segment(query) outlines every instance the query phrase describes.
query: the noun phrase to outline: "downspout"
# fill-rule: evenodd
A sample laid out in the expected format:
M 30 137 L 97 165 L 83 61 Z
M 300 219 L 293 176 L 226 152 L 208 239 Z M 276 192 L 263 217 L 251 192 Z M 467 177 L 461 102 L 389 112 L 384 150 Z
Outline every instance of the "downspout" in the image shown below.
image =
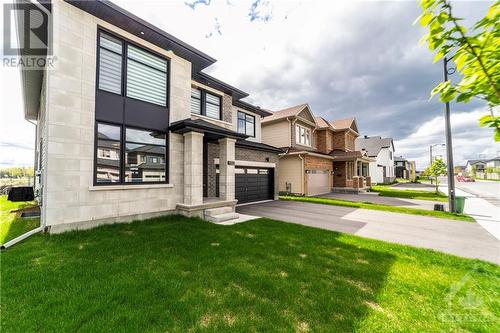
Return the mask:
M 11 240 L 0 246 L 0 250 L 4 250 L 21 241 L 29 237 L 34 234 L 35 234 L 44 230 L 44 226 L 41 223 L 41 217 L 40 220 L 40 226 L 21 235 Z M 33 188 L 35 185 L 35 180 L 36 174 L 35 176 L 36 163 L 37 159 L 36 158 L 37 140 L 38 131 L 38 125 L 30 120 L 26 120 L 35 126 L 35 147 L 34 154 L 33 175 Z
M 299 154 L 298 156 L 301 160 L 301 173 L 302 177 L 301 187 L 302 191 L 304 194 L 305 196 L 305 178 L 304 161 L 304 157 L 303 159 L 302 154 Z

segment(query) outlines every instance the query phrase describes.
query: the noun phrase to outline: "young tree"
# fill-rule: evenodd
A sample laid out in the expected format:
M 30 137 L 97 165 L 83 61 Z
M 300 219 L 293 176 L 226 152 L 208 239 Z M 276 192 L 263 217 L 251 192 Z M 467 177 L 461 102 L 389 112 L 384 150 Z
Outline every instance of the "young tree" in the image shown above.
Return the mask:
M 429 175 L 434 178 L 435 181 L 436 193 L 439 193 L 439 189 L 438 185 L 439 185 L 438 177 L 441 176 L 445 175 L 447 171 L 447 165 L 440 159 L 435 159 L 435 160 L 432 164 L 428 170 Z
M 421 25 L 429 28 L 429 32 L 423 36 L 422 41 L 427 42 L 430 50 L 436 51 L 435 62 L 443 58 L 451 59 L 455 62 L 457 71 L 463 75 L 461 81 L 454 85 L 451 81 L 442 82 L 433 89 L 431 96 L 439 94 L 441 101 L 448 102 L 453 100 L 466 103 L 475 97 L 486 101 L 491 114 L 481 117 L 480 126 L 493 128 L 495 141 L 500 141 L 500 117 L 495 114 L 500 101 L 500 1 L 496 1 L 490 8 L 486 16 L 474 24 L 470 32 L 463 26 L 458 23 L 463 19 L 453 16 L 452 7 L 449 0 L 420 0 L 423 12 L 419 19 Z

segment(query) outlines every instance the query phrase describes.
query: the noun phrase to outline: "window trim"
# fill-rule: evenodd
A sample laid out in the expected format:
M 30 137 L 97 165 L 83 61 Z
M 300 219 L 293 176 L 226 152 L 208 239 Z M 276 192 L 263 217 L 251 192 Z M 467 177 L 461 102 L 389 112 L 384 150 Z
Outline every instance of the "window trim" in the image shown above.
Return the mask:
M 294 125 L 296 126 L 295 133 L 295 142 L 296 144 L 308 147 L 312 147 L 312 131 L 311 129 L 301 125 L 297 124 Z M 300 142 L 300 129 L 303 129 L 304 131 L 304 138 L 306 138 L 306 134 L 309 133 L 309 144 Z M 297 130 L 299 135 L 297 137 Z
M 125 182 L 125 171 L 126 139 L 126 129 L 128 128 L 146 131 L 153 131 L 153 130 L 136 126 L 131 126 L 129 125 L 95 120 L 94 129 L 94 152 L 93 175 L 93 186 L 103 187 L 108 186 L 135 186 L 140 185 L 145 186 L 155 184 L 169 184 L 169 175 L 170 171 L 169 156 L 169 133 L 165 132 L 165 181 L 143 182 Z M 120 127 L 120 155 L 119 182 L 97 182 L 97 166 L 98 148 L 97 144 L 98 138 L 98 124 Z M 161 144 L 156 146 L 162 146 Z
M 207 117 L 207 118 L 212 119 L 223 121 L 222 117 L 223 111 L 222 113 L 223 103 L 223 96 L 213 92 L 194 85 L 193 84 L 190 88 L 195 89 L 200 91 L 200 99 L 201 109 L 199 115 L 198 113 L 194 113 L 190 111 L 191 114 L 195 114 L 195 115 Z M 215 118 L 211 117 L 206 114 L 206 104 L 208 103 L 212 105 L 216 105 L 215 104 L 208 102 L 206 97 L 207 93 L 215 97 L 218 97 L 220 102 L 219 103 L 219 118 Z M 190 98 L 190 102 L 191 100 L 192 96 L 191 94 Z
M 255 115 L 249 114 L 245 112 L 238 110 L 237 113 L 236 131 L 239 133 L 242 133 L 240 132 L 239 131 L 239 115 L 241 114 L 245 115 L 245 132 L 241 134 L 244 134 L 254 138 L 256 137 L 256 119 Z M 253 133 L 251 136 L 250 134 L 246 132 L 246 124 L 247 122 L 246 117 L 248 116 L 253 118 Z
M 168 57 L 160 53 L 150 49 L 138 43 L 120 35 L 113 31 L 99 25 L 97 26 L 96 57 L 96 79 L 95 92 L 99 91 L 105 93 L 107 93 L 137 101 L 165 108 L 169 111 L 170 107 L 170 87 L 171 59 Z M 126 92 L 127 90 L 127 82 L 126 78 L 128 63 L 128 45 L 131 45 L 153 55 L 161 58 L 166 61 L 166 93 L 165 106 L 162 105 L 127 96 Z M 119 94 L 100 89 L 99 88 L 100 57 L 100 39 L 101 33 L 106 34 L 122 42 L 122 51 L 121 86 L 121 93 Z M 107 51 L 114 52 L 106 48 Z M 118 55 L 115 51 L 114 53 Z

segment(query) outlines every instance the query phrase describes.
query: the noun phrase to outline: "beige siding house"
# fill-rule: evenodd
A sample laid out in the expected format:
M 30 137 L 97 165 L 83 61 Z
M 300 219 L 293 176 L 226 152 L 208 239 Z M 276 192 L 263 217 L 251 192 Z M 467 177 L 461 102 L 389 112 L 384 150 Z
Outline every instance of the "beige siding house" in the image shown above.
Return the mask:
M 274 112 L 269 116 L 265 117 L 262 122 L 262 139 L 264 143 L 271 144 L 281 148 L 285 152 L 280 155 L 278 188 L 280 192 L 303 195 L 317 195 L 332 191 L 347 192 L 357 192 L 371 185 L 368 164 L 371 160 L 362 152 L 356 151 L 354 142 L 358 134 L 357 124 L 354 118 L 335 120 L 329 122 L 321 117 L 315 117 L 306 103 L 297 106 Z

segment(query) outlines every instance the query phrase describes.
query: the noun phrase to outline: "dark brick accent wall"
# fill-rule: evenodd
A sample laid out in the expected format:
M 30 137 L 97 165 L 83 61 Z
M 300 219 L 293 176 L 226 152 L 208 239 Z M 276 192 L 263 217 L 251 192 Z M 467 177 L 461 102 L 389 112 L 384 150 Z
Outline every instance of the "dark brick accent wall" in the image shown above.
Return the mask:
M 222 101 L 222 120 L 227 122 L 232 123 L 232 98 L 230 95 L 224 94 Z
M 278 196 L 278 167 L 279 159 L 278 155 L 274 153 L 248 149 L 244 149 L 236 147 L 235 150 L 235 160 L 258 162 L 264 162 L 275 163 L 276 167 L 274 170 L 274 178 L 275 196 Z M 219 157 L 219 145 L 214 143 L 210 143 L 207 145 L 208 155 L 207 153 L 208 165 L 207 173 L 208 177 L 207 184 L 208 186 L 207 193 L 209 197 L 216 197 L 216 166 L 214 163 L 214 159 Z

